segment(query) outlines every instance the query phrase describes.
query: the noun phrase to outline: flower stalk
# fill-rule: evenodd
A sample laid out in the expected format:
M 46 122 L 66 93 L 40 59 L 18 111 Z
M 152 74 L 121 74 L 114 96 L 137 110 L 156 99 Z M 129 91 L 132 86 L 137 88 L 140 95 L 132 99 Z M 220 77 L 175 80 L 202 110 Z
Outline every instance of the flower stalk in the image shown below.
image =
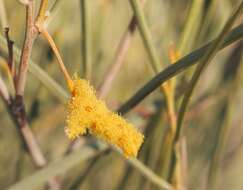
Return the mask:
M 53 51 L 58 61 L 59 66 L 64 76 L 68 86 L 71 93 L 71 97 L 68 102 L 67 107 L 67 126 L 65 130 L 67 135 L 71 139 L 75 139 L 81 135 L 83 135 L 87 132 L 89 132 L 111 144 L 115 145 L 123 150 L 126 157 L 136 157 L 138 151 L 143 141 L 143 135 L 136 130 L 133 125 L 129 123 L 119 115 L 110 111 L 106 106 L 105 103 L 97 98 L 95 91 L 91 85 L 87 81 L 83 79 L 78 79 L 77 77 L 72 79 L 69 74 L 62 59 L 58 49 L 54 41 L 50 35 L 45 28 L 45 24 L 46 18 L 44 19 L 39 19 L 36 25 L 39 31 L 45 38 L 49 44 Z

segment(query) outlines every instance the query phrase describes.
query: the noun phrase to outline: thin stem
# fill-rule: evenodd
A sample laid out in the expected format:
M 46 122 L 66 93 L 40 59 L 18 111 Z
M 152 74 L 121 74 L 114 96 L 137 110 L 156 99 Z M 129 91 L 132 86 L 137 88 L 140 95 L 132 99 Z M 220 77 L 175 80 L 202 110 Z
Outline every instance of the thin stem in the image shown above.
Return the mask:
M 161 69 L 161 65 L 159 60 L 156 54 L 156 51 L 152 43 L 152 36 L 147 25 L 145 17 L 143 13 L 142 8 L 138 0 L 130 0 L 131 5 L 133 9 L 133 11 L 137 19 L 138 23 L 138 27 L 144 43 L 146 49 L 148 53 L 149 57 L 151 61 L 151 65 L 155 73 L 159 72 Z
M 89 80 L 91 79 L 92 66 L 91 57 L 91 37 L 90 22 L 89 5 L 90 1 L 88 0 L 80 0 L 81 23 L 82 29 L 81 27 L 82 35 L 82 54 L 80 55 L 83 55 L 82 60 L 84 77 Z
M 219 2 L 219 0 L 212 0 L 210 3 L 210 5 L 207 12 L 206 11 L 206 15 L 205 15 L 203 20 L 202 21 L 202 27 L 199 32 L 198 39 L 200 40 L 198 40 L 199 42 L 203 40 L 203 37 L 208 33 L 206 33 L 209 28 L 209 26 L 212 22 L 212 18 L 213 19 L 216 12 L 217 5 Z
M 40 31 L 40 32 L 45 38 L 48 42 L 54 53 L 55 54 L 59 64 L 60 68 L 63 73 L 68 86 L 70 89 L 72 86 L 72 80 L 67 70 L 63 61 L 62 60 L 61 56 L 57 47 L 54 41 L 50 35 L 47 30 L 43 29 L 38 30 Z
M 186 138 L 184 137 L 182 138 L 181 138 L 174 148 L 175 150 L 175 154 L 177 162 L 175 166 L 175 172 L 174 170 L 173 176 L 171 180 L 174 185 L 175 189 L 177 189 L 186 190 L 187 188 L 187 153 L 187 149 Z
M 27 74 L 29 62 L 30 57 L 33 45 L 34 42 L 37 35 L 37 32 L 34 26 L 34 2 L 33 0 L 29 0 L 27 4 L 26 5 L 26 27 L 25 38 L 21 56 L 20 63 L 19 71 L 18 75 L 16 93 L 18 95 L 23 96 L 25 87 Z
M 164 93 L 166 101 L 167 108 L 167 112 L 170 123 L 170 127 L 167 129 L 162 146 L 162 151 L 161 155 L 160 164 L 161 168 L 159 167 L 161 176 L 165 178 L 166 179 L 168 179 L 168 177 L 173 150 L 173 142 L 175 137 L 177 122 L 175 106 L 175 97 L 174 92 L 175 88 L 173 79 L 168 80 L 165 84 L 161 85 L 161 89 Z M 170 62 L 172 63 L 176 62 L 179 57 L 176 56 L 177 52 L 176 51 L 171 49 L 170 52 Z
M 34 162 L 35 163 L 37 167 L 42 167 L 46 165 L 47 163 L 47 162 L 36 140 L 36 139 L 33 134 L 30 128 L 26 122 L 25 125 L 20 127 L 21 133 L 22 134 L 24 139 L 25 139 L 25 143 L 28 148 L 29 151 L 32 158 L 33 158 Z
M 170 168 L 171 164 L 171 160 L 173 153 L 174 148 L 173 145 L 174 140 L 175 136 L 175 130 L 173 133 L 172 128 L 168 128 L 168 131 L 167 129 L 166 134 L 163 140 L 162 147 L 162 151 L 161 153 L 159 166 L 157 168 L 160 175 L 161 176 L 165 179 L 168 180 L 169 178 Z M 175 122 L 175 126 L 176 128 L 176 124 Z
M 164 189 L 171 189 L 171 190 L 173 189 L 171 185 L 167 182 L 161 178 L 153 172 L 147 167 L 138 160 L 136 159 L 129 159 L 128 162 L 130 164 L 136 169 L 143 175 L 152 182 L 160 187 Z
M 48 0 L 41 0 L 41 2 L 38 14 L 37 19 L 37 20 L 40 19 L 45 19 L 46 17 L 46 12 L 48 5 Z
M 38 15 L 36 20 L 35 25 L 40 33 L 43 35 L 48 42 L 54 53 L 58 61 L 60 68 L 64 75 L 67 85 L 71 91 L 72 89 L 72 80 L 68 72 L 62 59 L 58 49 L 53 39 L 46 29 L 47 22 L 46 12 L 48 4 L 48 0 L 42 0 L 41 3 Z
M 178 48 L 179 52 L 183 55 L 188 52 L 189 48 L 190 49 L 194 42 L 195 37 L 198 31 L 199 25 L 201 21 L 201 18 L 204 0 L 193 0 L 191 4 L 190 10 L 188 15 L 187 18 L 180 40 Z
M 8 49 L 8 67 L 11 74 L 11 79 L 13 83 L 13 85 L 16 89 L 16 77 L 15 64 L 13 60 L 13 48 L 14 42 L 10 39 L 9 34 L 9 28 L 5 28 L 5 35 L 7 43 Z
M 135 31 L 137 27 L 137 20 L 135 15 L 134 15 L 131 20 L 129 24 L 127 29 L 123 35 L 118 45 L 118 47 L 115 55 L 114 62 L 107 71 L 105 75 L 104 74 L 104 79 L 103 79 L 98 91 L 99 93 L 99 97 L 101 98 L 105 98 L 110 90 L 112 86 L 112 84 L 124 61 L 125 56 L 128 49 L 130 45 Z M 143 6 L 145 2 L 145 0 L 140 0 L 141 7 L 142 6 Z
M 215 39 L 204 46 L 200 48 L 195 50 L 189 54 L 180 59 L 174 64 L 170 66 L 169 66 L 154 77 L 142 87 L 126 102 L 119 108 L 118 112 L 122 114 L 124 114 L 129 111 L 142 101 L 142 100 L 157 88 L 161 86 L 163 83 L 185 70 L 191 66 L 198 63 L 196 62 L 201 59 L 204 55 L 207 50 L 215 41 Z M 243 24 L 241 24 L 230 32 L 228 36 L 225 38 L 224 43 L 220 46 L 220 50 L 241 38 L 242 38 L 243 34 Z

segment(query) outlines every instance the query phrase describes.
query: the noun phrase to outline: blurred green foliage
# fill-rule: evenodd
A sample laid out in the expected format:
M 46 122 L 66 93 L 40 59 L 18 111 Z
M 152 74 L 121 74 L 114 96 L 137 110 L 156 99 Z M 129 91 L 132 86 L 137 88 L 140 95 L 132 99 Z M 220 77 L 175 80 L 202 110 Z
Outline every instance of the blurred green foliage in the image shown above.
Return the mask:
M 188 154 L 188 190 L 195 189 L 202 190 L 206 188 L 209 164 L 216 141 L 217 135 L 225 116 L 224 109 L 227 95 L 231 90 L 230 85 L 233 77 L 227 77 L 235 74 L 239 64 L 242 60 L 242 40 L 219 52 L 202 77 L 193 98 L 192 105 L 186 118 L 186 128 L 185 132 Z M 91 83 L 96 87 L 100 85 L 106 71 L 112 63 L 118 43 L 132 16 L 132 12 L 129 1 L 113 0 L 90 0 L 92 51 L 92 63 L 93 67 Z M 70 142 L 64 134 L 65 111 L 63 106 L 34 76 L 28 75 L 27 89 L 25 95 L 26 107 L 30 124 L 45 155 L 49 161 L 62 157 Z M 172 43 L 179 49 L 182 39 L 191 6 L 195 1 L 189 0 L 153 0 L 146 2 L 144 9 L 146 17 L 153 39 L 154 45 L 164 67 L 169 65 L 168 49 Z M 80 2 L 72 0 L 68 1 L 57 0 L 57 13 L 53 15 L 48 28 L 59 48 L 65 63 L 71 73 L 82 73 L 81 59 L 83 55 L 81 49 Z M 36 169 L 21 143 L 16 129 L 8 114 L 4 104 L 0 100 L 0 189 L 4 189 L 33 173 Z M 128 51 L 122 68 L 115 80 L 111 90 L 106 98 L 108 105 L 119 104 L 125 101 L 153 76 L 148 57 L 138 31 L 136 32 Z M 220 165 L 221 171 L 219 175 L 220 189 L 225 190 L 241 190 L 243 186 L 242 176 L 243 142 L 242 98 L 243 90 L 241 86 L 235 93 L 233 114 L 231 123 L 232 127 L 222 161 Z M 127 167 L 123 160 L 114 153 L 100 157 L 92 168 L 81 185 L 79 189 L 117 189 L 123 178 L 124 180 L 123 189 L 155 189 L 152 185 L 137 172 L 130 167 L 128 180 L 123 177 Z M 139 158 L 155 171 L 158 156 L 165 131 L 169 124 L 165 113 L 165 107 L 157 103 L 162 101 L 161 92 L 156 91 L 143 101 L 140 105 L 143 110 L 157 117 L 144 118 L 136 112 L 131 112 L 127 116 L 134 124 L 145 129 L 146 138 Z M 186 37 L 186 49 L 182 51 L 182 56 L 207 42 L 216 36 L 234 8 L 240 0 L 202 0 L 201 14 L 197 15 L 190 31 L 192 37 Z M 64 80 L 56 63 L 56 59 L 45 40 L 41 36 L 35 43 L 31 59 L 50 75 L 54 79 L 65 88 Z M 17 1 L 5 1 L 7 18 L 9 23 L 11 39 L 20 47 L 22 46 L 25 26 L 25 14 L 24 7 Z M 63 189 L 68 189 L 82 173 L 91 161 L 81 162 L 78 167 L 71 169 L 65 176 Z M 178 91 L 183 88 L 188 77 L 184 74 L 177 77 Z M 213 1 L 217 3 L 208 17 L 206 15 Z M 4 81 L 8 80 L 4 68 L 0 67 Z M 7 62 L 0 56 L 1 65 Z M 191 72 L 186 72 L 186 75 L 191 75 Z M 3 36 L 3 27 L 0 32 Z M 234 63 L 235 67 L 229 67 Z M 50 5 L 55 2 L 51 0 Z M 149 128 L 151 133 L 147 133 Z

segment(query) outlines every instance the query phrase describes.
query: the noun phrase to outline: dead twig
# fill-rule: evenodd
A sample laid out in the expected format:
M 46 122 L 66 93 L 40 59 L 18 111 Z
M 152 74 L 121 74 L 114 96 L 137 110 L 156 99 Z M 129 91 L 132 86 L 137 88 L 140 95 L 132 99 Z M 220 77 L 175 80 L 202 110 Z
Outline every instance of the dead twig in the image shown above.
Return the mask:
M 118 45 L 118 47 L 115 55 L 114 62 L 108 69 L 104 76 L 103 81 L 98 90 L 99 97 L 101 98 L 105 98 L 110 90 L 112 86 L 112 84 L 119 71 L 121 67 L 124 62 L 124 59 L 127 51 L 130 45 L 132 38 L 137 27 L 137 20 L 135 15 L 134 15 L 131 20 L 129 24 L 127 29 L 123 35 Z M 143 6 L 145 2 L 145 0 L 140 0 L 141 7 L 142 6 Z

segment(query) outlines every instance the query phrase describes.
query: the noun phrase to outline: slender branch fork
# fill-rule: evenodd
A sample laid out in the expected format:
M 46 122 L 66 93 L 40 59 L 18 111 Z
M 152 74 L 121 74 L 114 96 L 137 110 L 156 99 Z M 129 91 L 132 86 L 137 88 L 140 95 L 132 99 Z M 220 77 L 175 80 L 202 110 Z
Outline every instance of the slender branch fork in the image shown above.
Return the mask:
M 46 163 L 46 161 L 34 137 L 34 136 L 29 127 L 25 110 L 23 97 L 24 93 L 25 86 L 28 67 L 28 63 L 30 58 L 32 48 L 35 38 L 37 35 L 36 31 L 34 28 L 34 4 L 32 0 L 24 2 L 26 8 L 26 30 L 24 43 L 20 60 L 20 64 L 16 84 L 16 94 L 15 98 L 11 99 L 11 103 L 9 104 L 12 116 L 16 121 L 15 121 L 21 133 L 23 140 L 26 145 L 35 164 L 39 167 L 43 167 Z M 9 59 L 11 59 L 10 56 L 11 53 L 9 51 Z

